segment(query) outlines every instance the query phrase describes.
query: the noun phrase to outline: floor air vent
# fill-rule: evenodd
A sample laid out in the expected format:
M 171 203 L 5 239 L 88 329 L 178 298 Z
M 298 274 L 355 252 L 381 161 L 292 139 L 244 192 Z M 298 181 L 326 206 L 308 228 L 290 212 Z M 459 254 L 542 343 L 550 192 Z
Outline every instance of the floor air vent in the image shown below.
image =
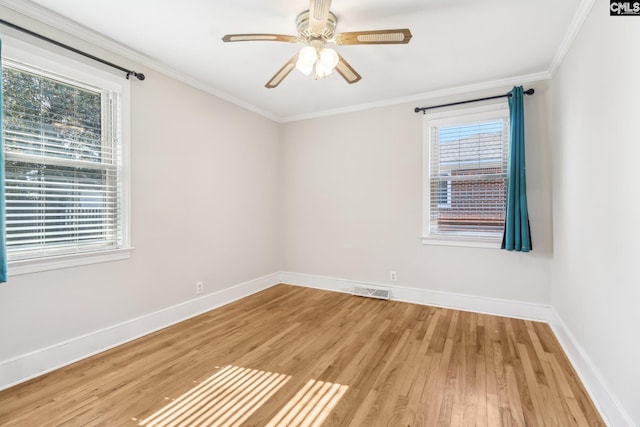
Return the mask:
M 384 288 L 376 288 L 365 286 L 355 286 L 352 293 L 352 295 L 372 298 L 390 300 L 390 289 Z

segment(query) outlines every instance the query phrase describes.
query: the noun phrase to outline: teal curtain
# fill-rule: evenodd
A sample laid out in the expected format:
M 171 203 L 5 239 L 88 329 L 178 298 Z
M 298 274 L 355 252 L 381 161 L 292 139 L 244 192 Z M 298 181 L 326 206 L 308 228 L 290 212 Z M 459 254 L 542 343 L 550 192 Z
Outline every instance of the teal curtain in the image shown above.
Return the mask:
M 1 62 L 2 42 L 0 39 L 0 282 L 7 282 L 7 268 L 6 245 L 6 234 L 5 211 L 5 170 L 4 153 L 3 130 L 3 124 L 4 120 L 3 111 L 2 84 L 2 64 Z
M 502 244 L 502 249 L 513 251 L 529 252 L 532 248 L 526 192 L 525 146 L 523 86 L 514 87 L 509 98 L 510 120 L 509 160 L 508 167 L 507 201 L 505 227 Z

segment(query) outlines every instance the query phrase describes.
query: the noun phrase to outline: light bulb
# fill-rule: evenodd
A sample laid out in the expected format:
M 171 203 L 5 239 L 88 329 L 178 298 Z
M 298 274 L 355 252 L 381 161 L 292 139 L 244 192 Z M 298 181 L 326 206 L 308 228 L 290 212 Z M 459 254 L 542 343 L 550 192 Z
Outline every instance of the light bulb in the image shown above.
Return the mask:
M 335 68 L 339 61 L 339 57 L 336 51 L 330 48 L 323 48 L 319 53 L 319 62 L 323 64 L 323 65 L 331 70 Z
M 298 57 L 298 61 L 307 64 L 313 65 L 318 59 L 318 54 L 316 48 L 310 46 L 306 46 L 300 50 Z

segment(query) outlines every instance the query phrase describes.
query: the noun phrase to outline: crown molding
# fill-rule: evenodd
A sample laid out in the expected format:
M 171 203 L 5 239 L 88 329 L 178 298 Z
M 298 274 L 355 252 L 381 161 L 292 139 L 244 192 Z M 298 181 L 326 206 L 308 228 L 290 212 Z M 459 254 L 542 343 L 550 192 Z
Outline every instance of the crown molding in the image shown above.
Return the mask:
M 553 77 L 563 61 L 589 14 L 595 3 L 595 0 L 582 0 L 572 21 L 560 45 L 557 50 L 551 63 L 548 72 L 551 77 Z
M 0 5 L 5 7 L 19 14 L 86 42 L 97 47 L 165 75 L 176 80 L 203 91 L 276 122 L 280 122 L 281 118 L 270 112 L 257 107 L 228 93 L 174 69 L 122 44 L 100 34 L 76 22 L 32 2 L 23 0 L 0 0 Z
M 367 110 L 445 97 L 513 85 L 519 85 L 552 78 L 565 57 L 594 4 L 596 0 L 582 0 L 568 30 L 547 71 L 448 88 L 412 95 L 305 114 L 286 116 L 279 116 L 252 104 L 191 76 L 184 74 L 137 51 L 123 45 L 69 19 L 27 0 L 0 0 L 0 5 L 57 30 L 65 33 L 112 53 L 200 90 L 278 123 L 287 123 Z
M 522 85 L 540 81 L 549 80 L 551 76 L 549 72 L 545 72 L 535 73 L 517 76 L 496 80 L 481 82 L 463 86 L 454 87 L 432 91 L 404 97 L 401 97 L 378 101 L 341 108 L 326 110 L 315 113 L 283 117 L 280 122 L 286 123 L 312 119 L 379 108 L 404 104 L 414 102 L 421 102 L 433 99 L 476 92 L 484 90 L 488 90 L 517 85 Z
M 19 14 L 43 24 L 100 48 L 113 53 L 117 55 L 153 69 L 157 67 L 166 67 L 146 56 L 111 39 L 101 35 L 90 29 L 76 22 L 43 7 L 29 1 L 21 0 L 0 0 L 0 5 L 8 8 Z

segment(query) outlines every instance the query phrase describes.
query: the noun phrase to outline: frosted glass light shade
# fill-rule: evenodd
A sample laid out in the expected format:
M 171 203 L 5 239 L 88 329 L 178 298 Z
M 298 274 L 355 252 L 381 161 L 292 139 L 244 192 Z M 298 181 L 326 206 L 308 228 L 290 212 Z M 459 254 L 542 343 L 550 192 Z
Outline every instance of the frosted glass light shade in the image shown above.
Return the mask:
M 296 64 L 296 69 L 308 76 L 313 70 L 315 64 L 315 78 L 323 78 L 331 74 L 333 70 L 339 62 L 339 56 L 336 51 L 330 48 L 324 48 L 320 49 L 316 46 L 306 46 L 300 50 Z
M 330 48 L 323 48 L 319 53 L 318 61 L 326 67 L 332 70 L 335 68 L 339 61 L 339 57 L 336 51 Z
M 318 54 L 316 48 L 311 46 L 307 46 L 302 48 L 298 56 L 298 62 L 303 62 L 301 63 L 313 65 L 318 59 Z
M 308 75 L 312 72 L 314 64 L 317 62 L 318 57 L 317 50 L 311 46 L 307 46 L 302 48 L 298 55 L 298 58 L 296 62 L 296 68 L 301 72 L 306 75 Z
M 310 75 L 313 70 L 314 65 L 312 62 L 311 64 L 302 62 L 299 58 L 296 64 L 296 69 L 305 75 Z

